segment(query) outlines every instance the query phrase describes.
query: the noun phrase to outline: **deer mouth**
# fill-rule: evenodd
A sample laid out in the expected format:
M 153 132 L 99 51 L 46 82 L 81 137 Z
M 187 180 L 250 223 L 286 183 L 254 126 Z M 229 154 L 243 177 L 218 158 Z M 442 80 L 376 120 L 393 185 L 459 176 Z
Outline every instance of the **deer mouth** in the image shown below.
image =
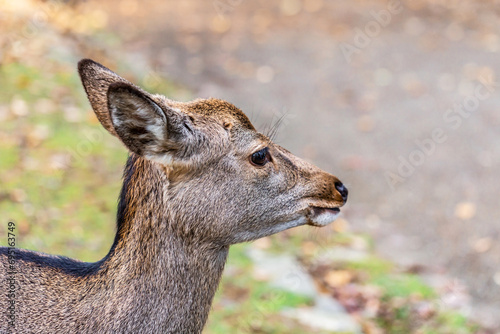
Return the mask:
M 336 220 L 340 214 L 340 208 L 336 207 L 329 208 L 315 207 L 310 207 L 309 212 L 310 210 L 310 214 L 308 217 L 308 224 L 314 226 L 320 227 L 325 226 L 331 223 Z

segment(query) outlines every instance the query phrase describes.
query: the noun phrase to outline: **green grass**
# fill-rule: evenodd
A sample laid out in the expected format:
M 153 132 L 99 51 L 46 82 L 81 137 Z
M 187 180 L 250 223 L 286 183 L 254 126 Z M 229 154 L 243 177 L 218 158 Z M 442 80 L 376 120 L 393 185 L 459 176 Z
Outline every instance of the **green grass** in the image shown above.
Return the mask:
M 384 259 L 382 259 L 373 255 L 361 261 L 353 261 L 344 263 L 345 268 L 356 271 L 362 272 L 369 276 L 370 279 L 376 280 L 377 278 L 384 277 L 389 274 L 394 270 L 394 265 L 390 262 Z
M 435 297 L 436 295 L 433 289 L 423 282 L 421 278 L 415 275 L 407 274 L 401 274 L 397 275 L 389 275 L 379 276 L 371 281 L 371 283 L 382 288 L 386 297 L 392 298 L 397 297 L 406 297 L 417 296 L 421 298 L 428 299 Z

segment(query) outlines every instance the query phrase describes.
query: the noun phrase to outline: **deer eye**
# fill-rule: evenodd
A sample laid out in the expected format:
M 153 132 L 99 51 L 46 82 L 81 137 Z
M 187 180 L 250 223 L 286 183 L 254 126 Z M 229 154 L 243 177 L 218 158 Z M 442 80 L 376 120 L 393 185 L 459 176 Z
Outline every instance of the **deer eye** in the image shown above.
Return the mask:
M 253 165 L 258 166 L 263 166 L 268 163 L 271 159 L 271 158 L 268 147 L 265 148 L 260 150 L 254 153 L 250 156 L 250 161 Z

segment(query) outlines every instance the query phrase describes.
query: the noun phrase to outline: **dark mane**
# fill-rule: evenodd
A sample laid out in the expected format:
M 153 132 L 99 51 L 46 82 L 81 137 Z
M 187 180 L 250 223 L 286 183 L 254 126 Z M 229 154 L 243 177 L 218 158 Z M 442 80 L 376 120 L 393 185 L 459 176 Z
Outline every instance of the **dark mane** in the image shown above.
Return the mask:
M 63 256 L 56 256 L 28 250 L 15 248 L 14 251 L 14 255 L 18 270 L 22 270 L 19 266 L 19 262 L 27 263 L 28 267 L 35 268 L 51 269 L 55 271 L 60 271 L 68 275 L 75 277 L 85 277 L 94 274 L 100 267 L 102 261 L 94 262 L 84 262 Z M 7 247 L 0 247 L 0 256 L 8 256 L 11 249 Z
M 117 216 L 117 230 L 113 244 L 107 257 L 114 252 L 119 242 L 124 239 L 129 231 L 126 218 L 130 213 L 130 198 L 128 190 L 135 171 L 135 164 L 138 158 L 135 154 L 130 154 L 123 172 L 123 184 L 120 193 L 118 201 Z

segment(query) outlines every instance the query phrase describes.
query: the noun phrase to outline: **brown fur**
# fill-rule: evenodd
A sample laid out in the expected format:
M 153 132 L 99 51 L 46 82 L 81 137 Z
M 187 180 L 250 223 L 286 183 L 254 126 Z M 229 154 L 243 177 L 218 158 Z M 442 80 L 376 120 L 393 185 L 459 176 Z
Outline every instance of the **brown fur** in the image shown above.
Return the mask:
M 0 331 L 16 333 L 200 333 L 206 321 L 212 300 L 220 280 L 230 244 L 252 240 L 303 224 L 324 225 L 335 218 L 336 209 L 345 203 L 347 191 L 337 178 L 298 158 L 257 132 L 243 112 L 228 102 L 216 99 L 198 100 L 186 103 L 175 102 L 158 95 L 152 95 L 129 83 L 101 65 L 89 60 L 79 62 L 80 75 L 91 104 L 102 125 L 113 135 L 118 137 L 131 152 L 123 176 L 124 180 L 118 208 L 116 237 L 108 255 L 97 263 L 85 263 L 75 260 L 23 250 L 16 250 L 16 327 L 9 327 L 6 317 L 7 299 L 0 298 Z M 267 146 L 271 160 L 262 166 L 251 163 L 252 154 Z M 6 269 L 8 248 L 0 248 L 0 261 Z M 6 284 L 1 284 L 0 294 L 6 295 Z

